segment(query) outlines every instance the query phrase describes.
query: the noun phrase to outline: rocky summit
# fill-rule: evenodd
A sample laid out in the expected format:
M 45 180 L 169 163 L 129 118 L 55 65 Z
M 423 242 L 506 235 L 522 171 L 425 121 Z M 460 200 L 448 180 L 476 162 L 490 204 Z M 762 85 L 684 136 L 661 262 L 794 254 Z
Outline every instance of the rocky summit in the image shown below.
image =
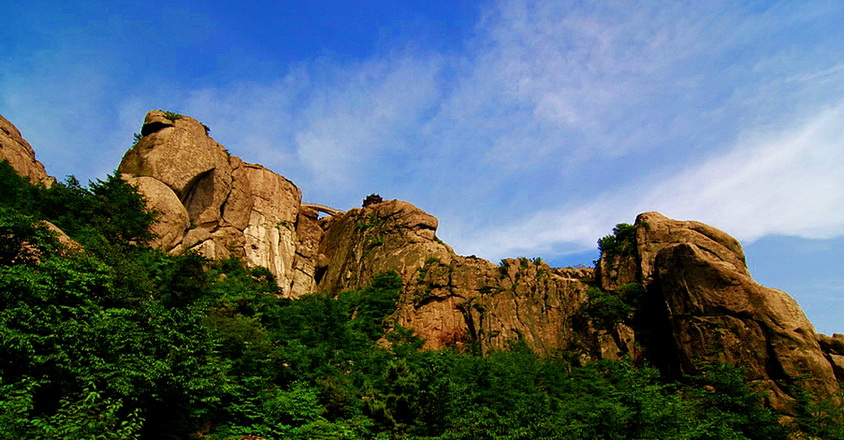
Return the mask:
M 319 291 L 334 294 L 363 287 L 383 271 L 396 271 L 404 282 L 394 321 L 424 339 L 426 348 L 464 347 L 486 352 L 522 344 L 538 353 L 565 353 L 579 361 L 628 358 L 652 363 L 668 375 L 695 374 L 704 363 L 723 362 L 744 366 L 749 382 L 766 391 L 769 406 L 787 414 L 803 389 L 826 397 L 837 393 L 844 378 L 844 335 L 818 335 L 796 302 L 784 292 L 757 284 L 749 274 L 740 243 L 725 232 L 699 222 L 673 220 L 653 211 L 639 215 L 633 225 L 621 225 L 601 242 L 601 256 L 594 268 L 553 268 L 539 259 L 513 258 L 494 263 L 472 256 L 459 256 L 436 236 L 438 219 L 407 202 L 368 197 L 365 206 L 344 211 L 302 202 L 300 189 L 284 177 L 264 167 L 244 162 L 211 138 L 206 127 L 192 117 L 153 110 L 146 115 L 139 140 L 124 156 L 118 168 L 121 177 L 136 187 L 152 209 L 159 212 L 151 245 L 173 254 L 194 252 L 212 259 L 238 257 L 251 267 L 265 266 L 276 278 L 279 297 L 296 298 Z M 53 182 L 14 126 L 0 116 L 0 155 L 20 174 L 47 186 Z

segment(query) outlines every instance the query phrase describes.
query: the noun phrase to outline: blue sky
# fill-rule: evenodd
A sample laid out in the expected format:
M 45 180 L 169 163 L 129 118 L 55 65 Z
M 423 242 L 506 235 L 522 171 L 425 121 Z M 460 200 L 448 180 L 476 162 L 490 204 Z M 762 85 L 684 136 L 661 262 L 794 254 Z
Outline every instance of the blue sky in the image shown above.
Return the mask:
M 752 273 L 760 283 L 785 290 L 798 300 L 820 332 L 844 332 L 844 256 L 844 62 L 844 3 L 838 0 L 669 2 L 665 1 L 297 1 L 197 2 L 163 4 L 110 2 L 2 2 L 0 37 L 0 112 L 20 128 L 52 175 L 94 179 L 113 171 L 149 109 L 164 109 L 192 115 L 211 127 L 211 136 L 248 162 L 264 164 L 300 185 L 306 200 L 350 209 L 371 193 L 410 201 L 440 218 L 440 236 L 462 254 L 474 254 L 495 261 L 506 256 L 538 256 L 557 265 L 588 263 L 596 257 L 595 242 L 619 222 L 633 222 L 637 213 L 654 209 L 674 218 L 700 220 L 722 229 L 743 241 Z

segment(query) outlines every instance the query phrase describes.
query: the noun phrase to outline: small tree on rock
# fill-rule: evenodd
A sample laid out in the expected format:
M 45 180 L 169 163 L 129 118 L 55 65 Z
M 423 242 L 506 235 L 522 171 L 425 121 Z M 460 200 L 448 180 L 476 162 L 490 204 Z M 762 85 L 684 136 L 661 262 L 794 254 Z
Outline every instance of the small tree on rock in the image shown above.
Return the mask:
M 383 202 L 383 200 L 381 196 L 377 194 L 369 194 L 363 201 L 362 207 L 366 207 L 372 205 L 378 204 Z

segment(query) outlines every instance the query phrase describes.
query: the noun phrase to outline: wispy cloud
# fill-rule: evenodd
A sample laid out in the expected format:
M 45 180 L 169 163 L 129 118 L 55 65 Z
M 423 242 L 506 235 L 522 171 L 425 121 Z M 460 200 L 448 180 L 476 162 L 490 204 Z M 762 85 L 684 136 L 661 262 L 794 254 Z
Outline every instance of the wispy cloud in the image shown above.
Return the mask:
M 727 1 L 689 3 L 537 1 L 515 0 L 491 3 L 461 52 L 437 53 L 418 49 L 411 41 L 355 60 L 322 55 L 287 65 L 271 78 L 241 77 L 220 82 L 190 78 L 172 80 L 160 73 L 140 71 L 136 83 L 126 84 L 125 58 L 97 60 L 90 55 L 80 58 L 98 69 L 74 62 L 79 50 L 72 40 L 47 52 L 27 69 L 0 68 L 0 100 L 31 128 L 26 133 L 44 159 L 74 172 L 97 174 L 114 168 L 146 109 L 165 108 L 193 115 L 210 126 L 214 137 L 245 160 L 264 164 L 295 181 L 312 200 L 349 207 L 371 192 L 409 200 L 441 217 L 441 235 L 461 252 L 493 258 L 508 255 L 556 255 L 594 247 L 594 240 L 643 210 L 660 210 L 671 216 L 708 221 L 746 240 L 772 233 L 825 237 L 842 231 L 839 191 L 842 174 L 832 165 L 842 162 L 840 121 L 844 83 L 839 45 L 840 26 L 830 18 L 842 9 L 840 2 L 819 0 L 810 7 L 793 1 L 754 6 Z M 81 158 L 93 145 L 107 150 L 93 167 Z
M 768 234 L 794 235 L 810 238 L 829 238 L 841 236 L 844 231 L 844 192 L 840 191 L 844 184 L 844 129 L 840 122 L 844 117 L 844 103 L 821 112 L 789 128 L 744 134 L 732 148 L 678 174 L 664 179 L 653 179 L 597 195 L 591 203 L 541 210 L 516 224 L 478 232 L 459 244 L 466 250 L 495 259 L 508 255 L 544 252 L 551 254 L 584 250 L 594 247 L 595 238 L 608 234 L 616 222 L 632 222 L 637 213 L 655 209 L 675 218 L 700 220 L 725 230 L 745 241 L 752 241 Z

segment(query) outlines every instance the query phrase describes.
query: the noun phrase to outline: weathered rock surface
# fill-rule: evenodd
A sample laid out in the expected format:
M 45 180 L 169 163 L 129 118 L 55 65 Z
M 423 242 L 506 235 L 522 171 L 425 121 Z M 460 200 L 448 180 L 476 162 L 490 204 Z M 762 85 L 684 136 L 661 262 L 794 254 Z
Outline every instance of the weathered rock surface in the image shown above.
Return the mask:
M 818 334 L 817 338 L 821 348 L 832 365 L 835 375 L 840 382 L 844 382 L 844 335 L 840 334 L 833 334 L 833 336 Z
M 391 270 L 400 274 L 405 282 L 413 280 L 417 270 L 424 265 L 427 259 L 434 258 L 449 262 L 453 255 L 451 248 L 435 239 L 437 219 L 406 202 L 393 200 L 349 210 L 341 217 L 327 225 L 325 234 L 319 246 L 319 254 L 324 256 L 317 285 L 321 291 L 334 292 L 358 288 L 364 285 L 377 274 Z
M 121 179 L 136 187 L 139 192 L 145 196 L 148 202 L 148 207 L 158 212 L 159 216 L 152 226 L 152 231 L 157 237 L 149 244 L 154 247 L 169 250 L 173 249 L 182 242 L 184 235 L 190 224 L 190 219 L 186 209 L 174 191 L 163 182 L 153 177 L 145 176 L 134 177 L 129 174 L 122 174 Z
M 54 178 L 48 175 L 42 163 L 36 160 L 35 152 L 31 146 L 22 136 L 19 130 L 10 122 L 0 114 L 0 161 L 6 160 L 19 175 L 26 177 L 34 184 L 41 184 L 48 187 L 56 182 Z
M 262 266 L 268 268 L 278 282 L 281 295 L 288 296 L 295 291 L 299 295 L 315 284 L 295 275 L 294 264 L 299 240 L 296 236 L 301 200 L 301 191 L 288 180 L 264 167 L 245 163 L 208 136 L 206 128 L 192 117 L 151 110 L 146 116 L 138 144 L 126 153 L 118 169 L 124 179 L 137 187 L 154 209 L 162 213 L 153 230 L 159 236 L 152 244 L 174 254 L 192 250 L 210 258 L 218 259 L 240 257 L 251 267 Z M 308 287 L 293 286 L 297 279 Z M 309 264 L 300 262 L 303 267 Z
M 771 405 L 786 411 L 794 389 L 803 388 L 825 395 L 835 392 L 839 386 L 834 374 L 831 359 L 824 355 L 813 327 L 795 301 L 784 292 L 758 285 L 749 275 L 740 244 L 724 232 L 699 222 L 679 221 L 652 212 L 642 214 L 636 219 L 635 254 L 621 259 L 602 257 L 601 267 L 607 267 L 603 274 L 623 274 L 624 278 L 642 281 L 650 298 L 651 312 L 660 317 L 649 330 L 653 333 L 662 332 L 668 336 L 656 350 L 669 351 L 661 354 L 667 368 L 682 373 L 695 373 L 701 363 L 719 361 L 744 366 L 749 378 L 771 390 Z M 637 273 L 631 274 L 631 267 L 639 268 Z
M 232 183 L 232 172 L 227 151 L 207 135 L 202 124 L 188 116 L 169 116 L 163 111 L 152 111 L 147 114 L 142 129 L 143 136 L 136 146 L 125 154 L 118 169 L 122 173 L 134 176 L 146 176 L 153 177 L 170 187 L 180 199 L 188 212 L 191 222 L 197 225 L 212 225 L 220 221 L 221 207 L 230 192 Z
M 426 348 L 436 349 L 447 346 L 470 347 L 485 352 L 494 349 L 505 349 L 516 343 L 522 343 L 539 352 L 549 353 L 570 350 L 585 352 L 585 357 L 619 359 L 633 350 L 631 331 L 620 326 L 618 331 L 586 334 L 581 330 L 589 326 L 579 312 L 592 276 L 591 269 L 552 269 L 544 262 L 525 259 L 510 259 L 499 265 L 474 257 L 462 257 L 436 238 L 437 220 L 409 203 L 394 200 L 372 203 L 349 211 L 341 217 L 325 223 L 326 233 L 320 245 L 320 265 L 317 269 L 318 290 L 333 292 L 363 287 L 376 275 L 387 270 L 397 271 L 405 285 L 396 315 L 397 322 L 424 339 Z

